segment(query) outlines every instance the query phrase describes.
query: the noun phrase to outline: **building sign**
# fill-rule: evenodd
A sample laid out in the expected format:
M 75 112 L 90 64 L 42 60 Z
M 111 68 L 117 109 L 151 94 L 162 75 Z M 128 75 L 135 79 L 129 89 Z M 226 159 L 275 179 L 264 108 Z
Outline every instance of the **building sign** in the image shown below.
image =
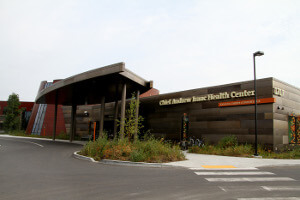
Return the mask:
M 218 103 L 218 106 L 221 107 L 236 106 L 249 105 L 255 104 L 255 100 L 240 100 L 242 101 L 238 101 L 222 102 Z M 270 103 L 275 103 L 276 101 L 276 99 L 274 98 L 266 98 L 262 99 L 257 99 L 257 104 Z
M 284 90 L 276 87 L 274 87 L 273 90 L 273 94 L 277 95 L 278 96 L 284 96 Z
M 245 90 L 243 91 L 234 91 L 227 93 L 229 92 L 222 92 L 215 94 L 209 94 L 201 96 L 193 96 L 191 97 L 177 98 L 160 100 L 159 103 L 160 106 L 172 105 L 190 103 L 197 102 L 201 102 L 217 100 L 231 99 L 255 96 L 255 91 L 253 90 L 247 91 L 249 90 Z M 234 104 L 239 105 L 244 105 L 254 104 L 254 100 L 246 100 L 244 101 L 234 101 L 235 103 L 231 102 Z M 274 87 L 273 90 L 273 94 L 280 96 L 284 96 L 284 90 L 279 88 Z M 275 103 L 275 99 L 274 102 L 266 102 L 262 101 L 261 103 Z M 265 98 L 271 101 L 272 101 L 273 98 Z M 253 101 L 253 103 L 249 103 L 250 101 Z M 229 102 L 223 102 L 226 103 L 231 103 Z M 222 106 L 218 105 L 220 106 L 218 107 L 224 107 Z M 229 105 L 232 106 L 234 105 Z
M 255 95 L 255 91 L 254 90 L 248 91 L 249 90 L 246 90 L 242 91 L 238 91 L 240 92 L 234 91 L 233 91 L 229 93 L 228 92 L 224 92 L 216 94 L 209 94 L 202 96 L 196 96 L 184 98 L 179 98 L 167 99 L 159 101 L 159 105 L 161 106 L 170 105 L 180 104 L 196 102 L 200 102 L 216 100 L 220 100 L 234 98 L 238 98 L 254 96 Z

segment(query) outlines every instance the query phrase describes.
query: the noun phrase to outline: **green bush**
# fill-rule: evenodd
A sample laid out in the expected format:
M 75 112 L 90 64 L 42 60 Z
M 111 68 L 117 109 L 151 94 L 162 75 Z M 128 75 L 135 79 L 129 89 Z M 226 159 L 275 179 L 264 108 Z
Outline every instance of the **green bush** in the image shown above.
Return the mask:
M 138 150 L 133 150 L 131 154 L 130 155 L 130 160 L 134 162 L 141 162 L 146 160 L 146 157 L 144 153 Z
M 227 136 L 223 138 L 219 141 L 218 146 L 221 148 L 225 148 L 223 149 L 230 147 L 234 147 L 238 145 L 238 140 L 236 136 L 234 135 L 229 135 L 231 136 Z

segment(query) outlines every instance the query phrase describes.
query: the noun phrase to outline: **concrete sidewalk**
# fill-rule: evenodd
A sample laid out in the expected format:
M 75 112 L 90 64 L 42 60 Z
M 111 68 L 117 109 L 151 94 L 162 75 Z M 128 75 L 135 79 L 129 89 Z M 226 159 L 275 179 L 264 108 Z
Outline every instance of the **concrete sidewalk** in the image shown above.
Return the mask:
M 234 157 L 226 156 L 208 155 L 202 154 L 186 153 L 185 151 L 185 153 L 187 160 L 183 161 L 173 162 L 167 163 L 164 165 L 191 168 L 204 168 L 202 169 L 209 168 L 248 168 L 268 166 L 276 166 L 299 165 L 300 167 L 300 159 L 268 159 L 254 158 Z

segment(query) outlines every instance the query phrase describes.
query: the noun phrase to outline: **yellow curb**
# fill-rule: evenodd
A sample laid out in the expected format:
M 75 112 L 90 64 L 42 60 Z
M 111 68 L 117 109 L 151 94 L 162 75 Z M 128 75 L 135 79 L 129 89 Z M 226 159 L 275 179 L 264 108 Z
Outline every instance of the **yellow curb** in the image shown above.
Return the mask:
M 229 165 L 202 165 L 203 168 L 237 168 L 235 166 Z

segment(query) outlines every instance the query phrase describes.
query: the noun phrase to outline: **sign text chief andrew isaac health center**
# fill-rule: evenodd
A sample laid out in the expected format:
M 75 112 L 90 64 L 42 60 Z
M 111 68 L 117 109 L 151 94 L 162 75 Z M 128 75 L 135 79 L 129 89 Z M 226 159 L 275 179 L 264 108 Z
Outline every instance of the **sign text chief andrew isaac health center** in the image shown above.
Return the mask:
M 203 137 L 207 141 L 215 143 L 225 136 L 232 135 L 236 135 L 240 142 L 254 143 L 255 135 L 254 99 L 255 93 L 253 80 L 228 84 L 165 94 L 159 94 L 158 90 L 152 88 L 153 82 L 151 82 L 151 86 L 142 91 L 140 97 L 140 107 L 139 112 L 145 119 L 144 123 L 145 129 L 149 129 L 153 135 L 173 140 L 179 140 L 182 133 L 182 123 L 184 112 L 189 121 L 188 135 L 197 138 Z M 257 80 L 257 121 L 258 143 L 273 146 L 274 150 L 280 149 L 287 145 L 291 145 L 300 144 L 300 89 L 296 87 L 281 81 L 274 78 L 265 78 Z M 116 110 L 116 102 L 106 102 L 104 107 L 96 104 L 90 105 L 86 103 L 82 105 L 78 105 L 76 119 L 78 127 L 75 134 L 82 136 L 88 133 L 92 122 L 98 122 L 100 118 L 99 112 L 105 108 L 104 117 L 104 129 L 109 133 L 114 131 L 114 122 Z M 70 131 L 70 120 L 71 106 L 62 106 L 67 133 Z M 122 65 L 126 72 L 125 63 L 116 64 L 96 69 L 101 70 L 117 65 Z M 128 102 L 131 94 L 127 94 L 127 104 Z M 102 83 L 101 87 L 106 87 Z M 84 113 L 90 113 L 85 116 Z M 85 73 L 90 74 L 91 71 Z

